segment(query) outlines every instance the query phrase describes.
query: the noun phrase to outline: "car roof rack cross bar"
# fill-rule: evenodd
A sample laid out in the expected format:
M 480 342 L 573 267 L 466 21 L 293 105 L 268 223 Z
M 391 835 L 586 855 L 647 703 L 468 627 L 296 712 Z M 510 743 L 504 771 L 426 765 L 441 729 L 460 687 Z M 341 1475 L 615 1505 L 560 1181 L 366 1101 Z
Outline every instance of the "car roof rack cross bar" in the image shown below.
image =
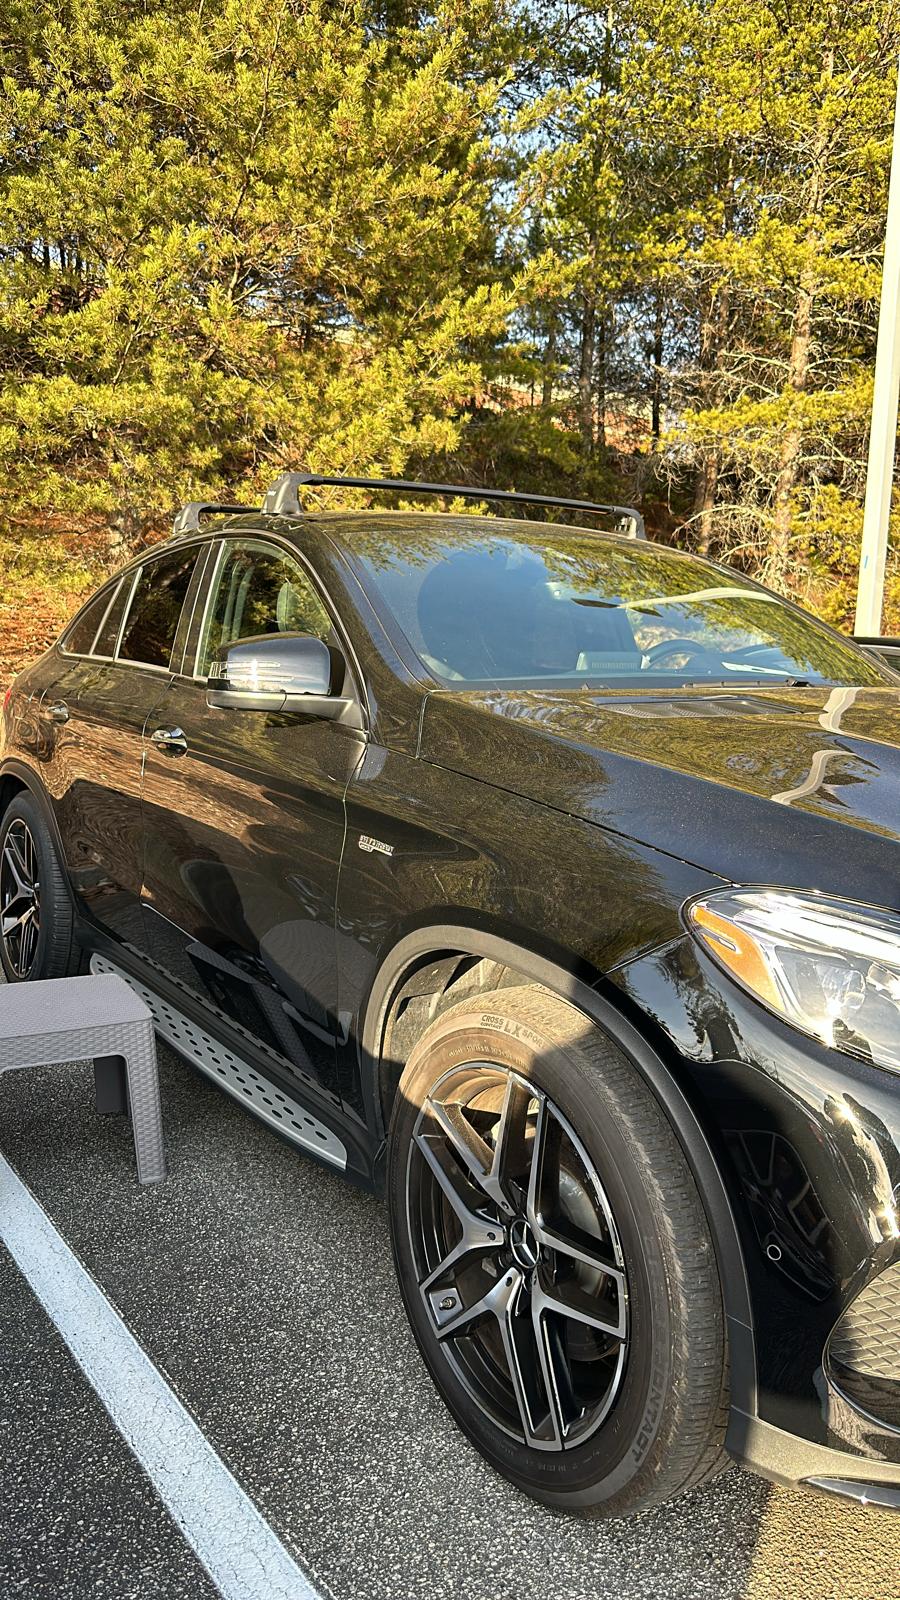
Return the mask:
M 202 516 L 227 514 L 258 513 L 257 507 L 227 503 L 199 502 L 191 502 L 184 505 L 174 516 L 172 538 L 182 537 L 199 530 Z
M 631 538 L 646 538 L 643 516 L 637 509 L 627 506 L 599 503 L 555 496 L 489 489 L 478 486 L 433 483 L 398 479 L 382 479 L 341 476 L 332 476 L 286 471 L 275 480 L 265 496 L 263 511 L 269 514 L 297 516 L 304 512 L 300 492 L 303 488 L 327 486 L 395 491 L 422 494 L 444 495 L 505 503 L 547 506 L 615 517 Z

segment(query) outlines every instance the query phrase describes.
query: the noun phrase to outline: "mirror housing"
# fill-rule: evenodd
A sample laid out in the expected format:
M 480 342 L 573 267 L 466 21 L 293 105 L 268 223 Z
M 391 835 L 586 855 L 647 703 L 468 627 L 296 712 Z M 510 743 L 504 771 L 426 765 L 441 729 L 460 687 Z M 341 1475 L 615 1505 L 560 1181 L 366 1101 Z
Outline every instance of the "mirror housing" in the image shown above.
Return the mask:
M 268 634 L 233 641 L 216 653 L 210 668 L 206 700 L 210 707 L 222 709 L 292 712 L 334 720 L 353 720 L 349 713 L 358 710 L 355 699 L 341 697 L 339 692 L 346 670 L 341 655 L 315 636 L 296 634 Z

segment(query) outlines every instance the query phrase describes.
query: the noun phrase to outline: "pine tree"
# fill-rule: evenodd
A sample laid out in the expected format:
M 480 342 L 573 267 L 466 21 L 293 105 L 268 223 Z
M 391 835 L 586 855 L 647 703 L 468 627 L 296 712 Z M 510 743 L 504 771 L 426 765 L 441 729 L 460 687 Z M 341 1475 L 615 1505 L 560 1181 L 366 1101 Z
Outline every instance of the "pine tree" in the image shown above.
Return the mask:
M 656 535 L 733 560 L 843 622 L 849 615 L 859 538 L 900 14 L 899 0 L 629 0 L 617 7 L 588 0 L 446 0 L 435 12 L 403 0 L 358 0 L 348 9 L 320 0 L 150 0 L 114 7 L 108 0 L 0 0 L 0 137 L 0 557 L 8 598 L 24 595 L 48 561 L 65 586 L 81 584 L 93 530 L 109 558 L 159 534 L 178 501 L 199 497 L 254 498 L 281 467 L 408 472 L 618 500 L 642 496 Z
M 674 217 L 675 293 L 685 322 L 695 327 L 694 360 L 685 361 L 672 386 L 678 455 L 688 446 L 695 462 L 693 536 L 700 547 L 733 550 L 777 587 L 808 593 L 821 564 L 850 574 L 859 533 L 880 245 L 883 232 L 898 32 L 898 6 L 825 1 L 813 7 L 764 0 L 750 9 L 737 0 L 669 0 L 644 6 L 644 25 L 627 86 L 644 139 L 654 135 L 683 155 L 683 184 Z
M 312 468 L 400 470 L 414 452 L 442 452 L 457 442 L 461 411 L 481 379 L 467 348 L 474 334 L 501 329 L 506 305 L 493 268 L 491 127 L 503 78 L 501 15 L 491 0 L 453 0 L 430 17 L 409 12 L 388 26 L 362 4 L 337 8 L 322 0 L 163 0 L 118 8 L 100 0 L 24 5 L 5 3 L 2 33 L 4 87 L 0 132 L 8 158 L 0 182 L 0 504 L 10 526 L 31 520 L 114 527 L 126 546 L 159 528 L 180 499 L 257 493 L 279 467 L 307 462 Z

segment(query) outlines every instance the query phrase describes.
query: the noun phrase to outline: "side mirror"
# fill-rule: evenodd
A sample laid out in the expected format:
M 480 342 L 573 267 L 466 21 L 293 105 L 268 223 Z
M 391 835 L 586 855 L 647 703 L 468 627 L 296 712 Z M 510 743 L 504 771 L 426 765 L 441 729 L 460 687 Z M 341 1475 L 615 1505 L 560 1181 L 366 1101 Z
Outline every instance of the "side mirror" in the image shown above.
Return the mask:
M 358 710 L 355 700 L 341 697 L 339 690 L 344 672 L 342 658 L 319 638 L 307 635 L 270 634 L 237 640 L 222 648 L 211 663 L 207 692 L 207 704 L 213 708 L 278 712 L 297 712 L 322 718 L 355 721 L 352 713 Z
M 881 665 L 885 665 L 895 672 L 900 672 L 900 638 L 883 636 L 863 636 L 853 635 L 854 642 L 868 654 L 874 656 Z

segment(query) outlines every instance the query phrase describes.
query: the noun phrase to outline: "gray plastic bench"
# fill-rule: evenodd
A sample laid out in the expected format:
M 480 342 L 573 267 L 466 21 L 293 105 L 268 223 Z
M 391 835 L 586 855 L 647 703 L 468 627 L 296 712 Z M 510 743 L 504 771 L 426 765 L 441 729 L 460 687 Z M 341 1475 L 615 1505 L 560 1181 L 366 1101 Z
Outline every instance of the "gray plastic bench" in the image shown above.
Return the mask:
M 0 986 L 0 1071 L 89 1059 L 94 1061 L 97 1110 L 108 1114 L 130 1109 L 139 1182 L 146 1184 L 161 1182 L 166 1176 L 154 1031 L 150 1011 L 124 980 L 114 975 L 95 974 L 87 976 Z

